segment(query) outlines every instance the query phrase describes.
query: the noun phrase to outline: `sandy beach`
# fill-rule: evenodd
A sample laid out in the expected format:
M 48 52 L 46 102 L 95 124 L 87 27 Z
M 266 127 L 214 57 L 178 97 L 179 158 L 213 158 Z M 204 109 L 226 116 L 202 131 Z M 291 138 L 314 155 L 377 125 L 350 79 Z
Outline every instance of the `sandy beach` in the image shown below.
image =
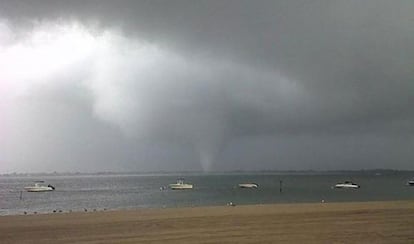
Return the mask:
M 289 204 L 254 205 L 230 207 L 226 206 L 165 209 L 143 209 L 131 210 L 65 213 L 7 216 L 0 217 L 0 243 L 273 243 L 277 242 L 286 243 L 414 243 L 414 201 L 395 201 L 393 202 L 329 203 Z

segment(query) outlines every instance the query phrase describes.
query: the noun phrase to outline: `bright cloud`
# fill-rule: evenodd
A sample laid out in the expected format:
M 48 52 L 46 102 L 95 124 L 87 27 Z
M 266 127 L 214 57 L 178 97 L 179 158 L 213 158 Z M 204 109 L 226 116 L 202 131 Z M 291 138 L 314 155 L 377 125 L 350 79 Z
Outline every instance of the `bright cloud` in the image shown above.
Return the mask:
M 284 77 L 277 71 L 263 71 L 225 60 L 204 58 L 197 56 L 189 58 L 146 41 L 127 37 L 119 30 L 111 29 L 96 31 L 76 22 L 72 23 L 36 23 L 32 29 L 23 36 L 15 34 L 20 32 L 1 22 L 0 28 L 5 30 L 0 41 L 0 66 L 5 68 L 0 72 L 1 88 L 1 99 L 8 118 L 8 138 L 12 138 L 8 143 L 10 154 L 20 155 L 25 137 L 35 138 L 40 136 L 42 130 L 49 131 L 49 127 L 37 123 L 39 117 L 47 118 L 49 113 L 37 104 L 47 98 L 35 97 L 33 105 L 27 98 L 39 91 L 46 90 L 53 86 L 52 92 L 74 86 L 76 92 L 85 92 L 91 95 L 88 101 L 95 117 L 119 128 L 127 137 L 166 137 L 189 142 L 199 156 L 203 169 L 210 169 L 229 132 L 229 117 L 233 115 L 232 111 L 246 108 L 265 113 L 284 113 L 284 107 L 293 102 L 301 101 L 307 96 L 302 86 Z M 52 141 L 31 143 L 34 144 L 54 143 Z M 39 151 L 31 145 L 30 151 L 34 152 Z M 26 128 L 22 135 L 20 128 Z

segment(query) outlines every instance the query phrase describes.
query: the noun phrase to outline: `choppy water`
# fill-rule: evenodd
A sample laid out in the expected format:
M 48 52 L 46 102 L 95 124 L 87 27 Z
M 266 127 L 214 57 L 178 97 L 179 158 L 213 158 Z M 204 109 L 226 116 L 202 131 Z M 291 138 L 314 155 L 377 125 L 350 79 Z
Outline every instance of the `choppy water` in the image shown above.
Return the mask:
M 230 201 L 236 204 L 287 203 L 308 202 L 319 202 L 323 200 L 329 202 L 391 200 L 403 200 L 414 199 L 414 187 L 405 186 L 406 181 L 413 176 L 410 172 L 395 172 L 390 174 L 376 175 L 372 173 L 344 174 L 321 174 L 317 173 L 309 174 L 200 174 L 174 175 L 97 175 L 17 177 L 7 176 L 0 177 L 0 215 L 31 213 L 35 211 L 41 213 L 50 213 L 56 209 L 65 212 L 71 211 L 98 210 L 108 209 L 153 208 L 193 206 L 224 205 Z M 32 193 L 23 191 L 21 199 L 20 195 L 24 186 L 32 185 L 34 180 L 42 180 L 55 186 L 56 190 L 52 192 Z M 195 190 L 185 191 L 160 190 L 161 187 L 175 182 L 177 178 L 184 176 L 188 182 L 194 183 Z M 357 190 L 343 190 L 331 188 L 334 184 L 346 180 L 351 180 L 362 186 Z M 259 189 L 240 189 L 236 187 L 239 182 L 254 182 L 259 184 Z M 281 194 L 280 191 L 280 180 L 283 181 Z

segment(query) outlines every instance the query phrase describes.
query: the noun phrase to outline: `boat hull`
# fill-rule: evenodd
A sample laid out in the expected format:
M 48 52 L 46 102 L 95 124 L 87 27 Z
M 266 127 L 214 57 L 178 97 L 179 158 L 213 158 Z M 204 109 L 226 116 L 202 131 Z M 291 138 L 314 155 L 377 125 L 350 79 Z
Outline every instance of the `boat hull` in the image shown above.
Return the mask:
M 336 183 L 335 188 L 340 188 L 347 189 L 345 188 L 353 189 L 357 189 L 361 187 L 359 185 L 343 184 L 337 184 Z
M 44 192 L 53 191 L 54 189 L 50 187 L 25 187 L 25 190 L 28 192 Z
M 193 185 L 189 184 L 171 184 L 169 185 L 170 189 L 175 190 L 188 190 L 193 189 Z
M 258 188 L 258 185 L 254 183 L 243 183 L 238 185 L 240 189 L 241 188 L 247 188 L 254 189 Z

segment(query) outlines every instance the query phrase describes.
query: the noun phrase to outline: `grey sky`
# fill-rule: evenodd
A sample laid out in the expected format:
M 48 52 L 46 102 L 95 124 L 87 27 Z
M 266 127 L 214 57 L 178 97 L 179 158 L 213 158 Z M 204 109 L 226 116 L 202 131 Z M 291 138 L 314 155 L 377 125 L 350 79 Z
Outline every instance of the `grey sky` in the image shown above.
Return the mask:
M 377 0 L 353 1 L 91 1 L 30 1 L 0 0 L 0 90 L 0 172 L 69 171 L 166 171 L 175 170 L 346 169 L 381 168 L 414 169 L 414 113 L 412 107 L 414 90 L 414 2 Z

